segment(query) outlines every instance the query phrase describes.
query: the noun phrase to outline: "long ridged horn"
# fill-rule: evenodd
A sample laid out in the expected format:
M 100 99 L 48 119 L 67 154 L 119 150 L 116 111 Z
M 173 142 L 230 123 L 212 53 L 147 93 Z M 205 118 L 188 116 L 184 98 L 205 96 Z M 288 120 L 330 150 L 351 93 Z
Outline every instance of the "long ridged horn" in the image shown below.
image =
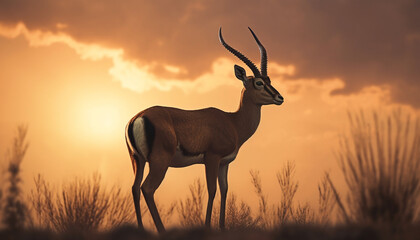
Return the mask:
M 263 76 L 267 76 L 267 55 L 266 51 L 264 47 L 259 40 L 253 31 L 250 27 L 248 27 L 257 43 L 260 51 L 261 59 L 261 73 Z
M 245 63 L 252 71 L 255 77 L 261 77 L 261 74 L 255 64 L 246 57 L 241 53 L 230 46 L 225 42 L 222 36 L 221 29 L 221 27 L 220 26 L 219 33 L 219 39 L 223 46 L 229 51 Z

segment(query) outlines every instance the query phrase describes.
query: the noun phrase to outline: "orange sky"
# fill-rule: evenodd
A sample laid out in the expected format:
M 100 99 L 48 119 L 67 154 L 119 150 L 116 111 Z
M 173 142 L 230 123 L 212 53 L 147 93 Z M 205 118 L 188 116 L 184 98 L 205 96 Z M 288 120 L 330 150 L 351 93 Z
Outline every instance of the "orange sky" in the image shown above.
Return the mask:
M 73 176 L 87 175 L 97 170 L 102 174 L 104 181 L 130 189 L 133 178 L 131 166 L 124 140 L 124 128 L 127 121 L 137 112 L 154 105 L 172 106 L 187 109 L 195 109 L 213 106 L 226 111 L 234 111 L 238 107 L 242 83 L 234 77 L 233 64 L 245 65 L 221 47 L 217 37 L 218 27 L 224 25 L 225 41 L 251 57 L 258 64 L 259 51 L 245 27 L 252 26 L 268 51 L 268 71 L 274 86 L 285 98 L 284 105 L 263 107 L 261 123 L 256 133 L 242 148 L 229 170 L 229 189 L 250 204 L 256 205 L 257 200 L 251 187 L 249 170 L 260 170 L 264 189 L 273 201 L 280 199 L 276 173 L 286 161 L 296 161 L 296 177 L 299 181 L 298 201 L 316 203 L 317 185 L 324 171 L 329 171 L 336 180 L 341 182 L 334 153 L 337 149 L 337 136 L 345 130 L 347 110 L 381 108 L 384 112 L 391 106 L 403 106 L 418 114 L 418 94 L 401 97 L 401 92 L 412 80 L 416 73 L 411 67 L 400 75 L 401 69 L 388 70 L 394 78 L 382 78 L 381 72 L 392 60 L 384 61 L 381 56 L 389 57 L 387 50 L 367 60 L 361 57 L 360 62 L 345 70 L 344 60 L 338 57 L 337 64 L 320 56 L 309 63 L 293 55 L 296 46 L 296 55 L 302 54 L 302 49 L 312 50 L 313 41 L 299 40 L 300 46 L 288 42 L 297 36 L 285 37 L 273 32 L 276 23 L 269 17 L 244 23 L 227 17 L 228 11 L 217 10 L 208 11 L 215 16 L 211 24 L 205 6 L 190 4 L 186 0 L 180 21 L 170 28 L 158 21 L 170 21 L 172 16 L 149 19 L 153 28 L 139 21 L 139 30 L 135 31 L 137 15 L 124 15 L 118 11 L 114 21 L 128 23 L 121 26 L 100 15 L 96 21 L 94 15 L 84 16 L 85 12 L 94 10 L 104 14 L 112 7 L 105 3 L 94 6 L 80 6 L 80 20 L 72 16 L 54 14 L 40 7 L 39 12 L 53 16 L 45 19 L 33 12 L 33 17 L 26 15 L 28 5 L 2 7 L 1 12 L 9 11 L 0 18 L 0 115 L 0 153 L 4 153 L 11 143 L 15 128 L 20 123 L 28 123 L 30 148 L 23 163 L 23 177 L 26 190 L 32 186 L 32 178 L 39 172 L 58 184 Z M 164 203 L 182 198 L 194 178 L 204 179 L 204 167 L 200 165 L 182 169 L 170 169 L 156 196 Z M 199 20 L 207 27 L 200 36 L 196 36 L 198 30 L 189 19 L 196 17 L 196 10 L 202 14 Z M 418 64 L 419 54 L 415 50 L 407 56 L 395 56 L 406 59 L 406 65 Z M 418 44 L 420 33 L 415 29 L 405 36 Z M 280 57 L 282 40 L 290 47 L 285 57 Z M 94 29 L 89 20 L 111 24 Z M 342 43 L 340 52 L 345 56 L 352 50 Z M 177 30 L 189 39 L 187 44 L 177 34 Z M 160 9 L 150 7 L 150 11 L 162 14 Z M 377 40 L 365 39 L 368 46 Z M 383 7 L 381 14 L 388 14 L 388 8 Z M 151 40 L 143 50 L 140 44 Z M 330 48 L 324 51 L 333 59 Z M 60 5 L 60 13 L 64 14 L 66 8 Z M 406 27 L 403 21 L 395 29 Z M 302 36 L 298 25 L 295 34 Z M 76 10 L 67 5 L 69 13 Z M 263 24 L 268 21 L 273 30 Z M 364 55 L 353 50 L 355 56 Z M 407 49 L 414 48 L 409 41 Z M 293 19 L 293 14 L 289 12 L 288 18 Z M 419 89 L 418 83 L 411 89 Z M 297 10 L 296 18 L 302 17 Z M 371 66 L 376 59 L 378 64 Z M 152 54 L 156 49 L 156 58 Z M 358 71 L 354 75 L 350 70 Z

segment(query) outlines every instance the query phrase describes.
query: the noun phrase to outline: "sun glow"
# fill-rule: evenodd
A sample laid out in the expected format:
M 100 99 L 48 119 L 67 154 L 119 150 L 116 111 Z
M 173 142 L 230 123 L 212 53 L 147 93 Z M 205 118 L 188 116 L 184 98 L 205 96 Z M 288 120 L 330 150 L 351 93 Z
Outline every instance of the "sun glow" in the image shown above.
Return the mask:
M 117 139 L 121 139 L 119 137 L 123 132 L 124 126 L 125 124 L 121 116 L 121 108 L 115 103 L 111 103 L 108 101 L 85 101 L 78 105 L 77 111 L 78 119 L 78 126 L 80 126 L 81 133 L 78 138 L 82 137 L 86 141 L 90 143 L 110 144 L 114 142 L 116 138 Z
M 86 118 L 87 127 L 92 134 L 99 135 L 105 134 L 112 131 L 112 129 L 116 124 L 118 120 L 118 111 L 115 107 L 111 107 L 103 105 L 101 106 L 90 107 L 84 110 L 87 112 L 84 114 Z

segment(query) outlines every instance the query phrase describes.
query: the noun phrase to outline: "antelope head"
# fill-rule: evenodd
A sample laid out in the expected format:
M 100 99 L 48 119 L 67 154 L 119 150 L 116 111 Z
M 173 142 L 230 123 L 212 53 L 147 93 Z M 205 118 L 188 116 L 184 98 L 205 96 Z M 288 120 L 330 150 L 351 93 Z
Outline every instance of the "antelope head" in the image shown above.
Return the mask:
M 243 82 L 245 88 L 245 92 L 250 95 L 254 102 L 259 105 L 267 105 L 272 104 L 281 105 L 284 101 L 284 99 L 278 91 L 271 85 L 271 81 L 267 73 L 267 54 L 265 49 L 251 28 L 249 28 L 252 34 L 258 45 L 260 51 L 261 59 L 261 72 L 252 61 L 251 61 L 241 53 L 226 43 L 222 37 L 221 28 L 219 30 L 219 37 L 220 41 L 224 47 L 246 64 L 253 72 L 253 76 L 246 76 L 246 72 L 245 69 L 237 65 L 234 66 L 235 76 Z

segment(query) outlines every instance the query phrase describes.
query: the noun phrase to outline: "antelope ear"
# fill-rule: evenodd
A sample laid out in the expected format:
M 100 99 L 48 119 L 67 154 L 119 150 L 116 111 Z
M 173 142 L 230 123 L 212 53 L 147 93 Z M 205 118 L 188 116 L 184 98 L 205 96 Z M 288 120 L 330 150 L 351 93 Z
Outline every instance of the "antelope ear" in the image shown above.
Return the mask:
M 244 82 L 244 84 L 247 80 L 247 78 L 245 69 L 237 65 L 234 65 L 235 76 L 240 80 Z

